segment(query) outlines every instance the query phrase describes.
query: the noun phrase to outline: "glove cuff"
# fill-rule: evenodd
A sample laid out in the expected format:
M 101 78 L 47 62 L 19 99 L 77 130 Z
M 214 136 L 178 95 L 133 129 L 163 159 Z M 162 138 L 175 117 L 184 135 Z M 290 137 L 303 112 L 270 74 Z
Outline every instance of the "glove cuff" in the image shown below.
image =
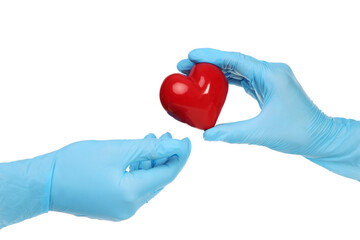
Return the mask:
M 49 202 L 53 170 L 55 165 L 55 157 L 56 152 L 53 152 L 30 159 L 0 164 L 0 229 L 8 225 L 13 224 L 49 211 Z
M 357 180 L 360 180 L 360 122 L 351 119 L 337 118 L 332 119 L 334 126 L 337 126 L 336 130 L 337 134 L 333 136 L 327 141 L 326 146 L 327 150 L 327 154 L 322 156 L 303 156 L 315 163 L 326 168 L 331 171 L 343 176 Z

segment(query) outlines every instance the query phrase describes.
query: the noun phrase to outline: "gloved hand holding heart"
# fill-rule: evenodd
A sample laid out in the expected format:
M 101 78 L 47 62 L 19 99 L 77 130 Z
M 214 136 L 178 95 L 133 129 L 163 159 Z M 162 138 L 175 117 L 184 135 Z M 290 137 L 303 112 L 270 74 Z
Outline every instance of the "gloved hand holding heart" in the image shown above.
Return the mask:
M 163 82 L 160 91 L 160 98 L 162 105 L 169 115 L 180 121 L 197 128 L 205 130 L 215 126 L 217 120 L 226 99 L 228 88 L 228 83 L 226 78 L 222 71 L 214 65 L 207 63 L 199 63 L 193 67 L 188 76 L 181 74 L 173 74 L 167 77 Z

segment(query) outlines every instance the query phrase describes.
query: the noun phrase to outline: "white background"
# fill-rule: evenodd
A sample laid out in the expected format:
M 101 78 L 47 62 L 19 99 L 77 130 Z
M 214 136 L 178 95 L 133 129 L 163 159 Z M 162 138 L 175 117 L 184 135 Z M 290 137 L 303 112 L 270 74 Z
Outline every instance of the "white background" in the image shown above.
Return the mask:
M 169 130 L 176 138 L 188 137 L 192 140 L 193 150 L 187 165 L 175 181 L 153 200 L 144 206 L 129 220 L 117 223 L 81 218 L 65 214 L 52 212 L 3 229 L 0 233 L 0 240 L 24 239 L 211 239 L 360 239 L 360 183 L 334 174 L 313 164 L 302 157 L 278 153 L 263 147 L 204 142 L 202 132 L 172 119 L 161 107 L 158 94 L 162 80 L 168 75 L 177 71 L 176 64 L 194 48 L 209 47 L 246 53 L 262 60 L 286 62 L 291 66 L 299 81 L 312 99 L 328 115 L 360 119 L 359 72 L 360 61 L 359 8 L 356 1 L 244 1 L 76 1 L 0 1 L 0 161 L 12 161 L 32 157 L 55 150 L 75 141 L 90 139 L 108 139 L 141 138 L 151 131 L 159 135 Z M 247 119 L 259 113 L 257 103 L 240 88 L 232 86 L 218 123 Z

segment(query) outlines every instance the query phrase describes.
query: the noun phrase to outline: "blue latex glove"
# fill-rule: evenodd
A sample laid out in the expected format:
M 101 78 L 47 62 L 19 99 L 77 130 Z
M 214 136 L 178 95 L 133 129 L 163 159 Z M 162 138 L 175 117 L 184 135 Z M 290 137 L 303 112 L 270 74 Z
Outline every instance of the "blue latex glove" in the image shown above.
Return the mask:
M 281 63 L 272 63 L 261 61 L 241 53 L 227 52 L 211 49 L 197 49 L 190 52 L 188 58 L 179 62 L 178 69 L 182 72 L 187 74 L 196 63 L 203 62 L 211 63 L 219 67 L 225 74 L 230 84 L 242 86 L 249 95 L 256 99 L 261 109 L 261 113 L 252 119 L 231 123 L 218 125 L 204 132 L 204 139 L 212 141 L 225 141 L 231 143 L 243 143 L 261 145 L 281 152 L 302 155 L 315 163 L 324 167 L 336 173 L 353 179 L 360 180 L 360 122 L 349 119 L 329 117 L 318 109 L 305 93 L 288 65 Z
M 147 160 L 135 162 L 131 164 L 130 165 L 130 170 L 135 171 L 133 170 L 146 169 L 144 170 L 149 169 L 164 164 L 167 160 L 166 156 L 165 158 L 158 158 L 154 160 Z M 171 134 L 167 132 L 168 133 L 163 134 L 159 139 L 161 141 L 165 140 L 170 139 L 172 138 Z M 145 139 L 156 139 L 156 137 L 155 135 L 151 133 L 146 136 Z
M 0 164 L 0 228 L 46 212 L 50 210 L 68 213 L 80 216 L 117 221 L 126 219 L 132 216 L 142 205 L 146 203 L 175 178 L 181 170 L 189 157 L 191 146 L 189 139 L 178 140 L 172 139 L 169 133 L 160 139 L 156 139 L 155 135 L 150 135 L 144 139 L 138 140 L 83 141 L 71 144 L 57 151 L 31 159 Z M 127 166 L 137 164 L 143 161 L 155 161 L 152 167 L 145 169 L 139 167 L 126 172 Z

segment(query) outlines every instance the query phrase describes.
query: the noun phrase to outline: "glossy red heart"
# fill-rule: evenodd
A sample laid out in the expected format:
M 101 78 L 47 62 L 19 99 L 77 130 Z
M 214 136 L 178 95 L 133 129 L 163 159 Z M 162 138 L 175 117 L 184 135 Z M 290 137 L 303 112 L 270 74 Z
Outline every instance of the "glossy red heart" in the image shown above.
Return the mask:
M 163 82 L 160 91 L 160 98 L 162 105 L 169 115 L 180 121 L 188 124 L 194 127 L 205 130 L 210 128 L 215 125 L 224 103 L 225 102 L 228 90 L 228 83 L 226 77 L 218 67 L 208 63 L 199 63 L 193 67 L 188 76 L 180 74 L 173 74 L 167 77 Z

